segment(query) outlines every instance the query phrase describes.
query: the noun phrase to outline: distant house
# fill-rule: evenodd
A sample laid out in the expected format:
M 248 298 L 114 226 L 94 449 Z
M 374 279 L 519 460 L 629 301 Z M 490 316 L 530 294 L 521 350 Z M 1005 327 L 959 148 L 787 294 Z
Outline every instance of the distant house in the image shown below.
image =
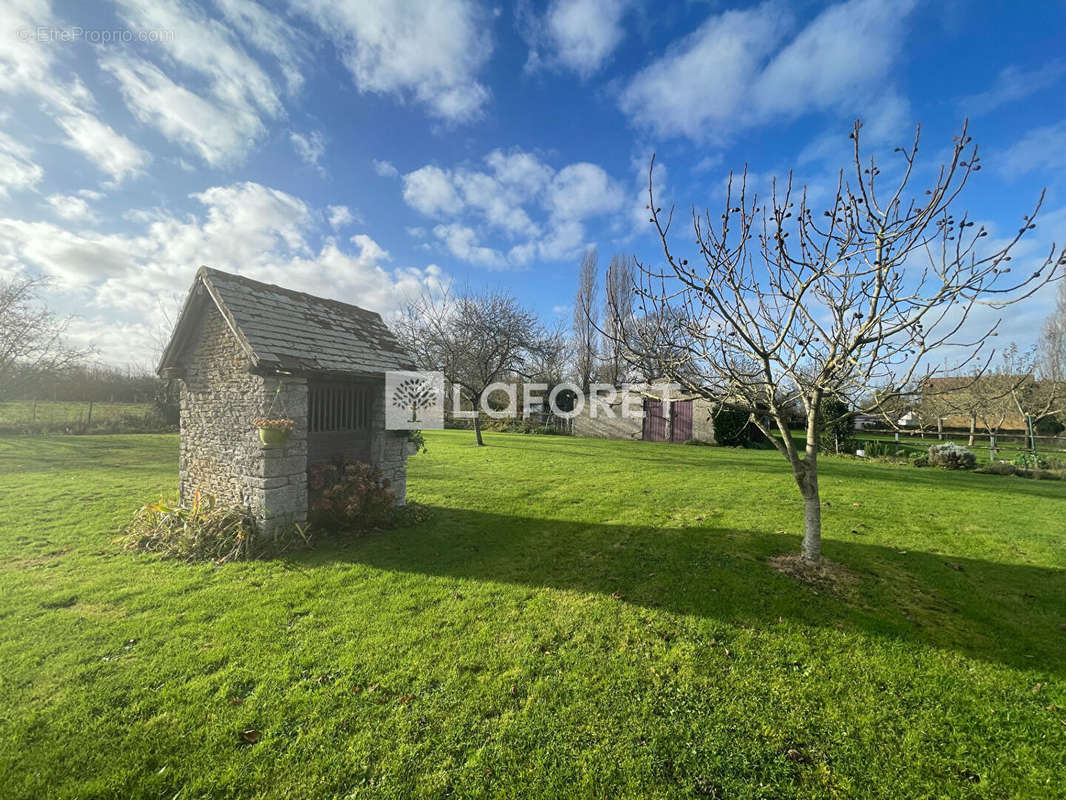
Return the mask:
M 413 369 L 414 365 L 376 312 L 205 267 L 199 270 L 158 369 L 159 375 L 180 380 L 180 495 L 185 501 L 197 491 L 209 493 L 222 501 L 247 507 L 264 528 L 306 519 L 308 508 L 308 466 L 346 457 L 379 466 L 402 504 L 406 485 L 406 432 L 385 430 L 385 371 Z M 265 447 L 252 420 L 265 417 L 293 419 L 296 427 L 282 446 Z
M 716 405 L 704 398 L 682 393 L 666 399 L 647 389 L 644 393 L 630 392 L 630 414 L 623 413 L 621 398 L 608 405 L 610 413 L 600 406 L 593 409 L 593 403 L 585 402 L 572 422 L 572 435 L 599 438 L 628 439 L 682 443 L 693 439 L 711 443 L 715 442 L 714 416 Z
M 950 407 L 940 418 L 941 428 L 964 430 L 981 427 L 982 423 L 975 415 L 950 409 L 953 393 L 982 392 L 990 398 L 988 415 L 994 416 L 996 422 L 1002 422 L 997 429 L 1003 433 L 1028 431 L 1025 418 L 1014 410 L 1009 396 L 1003 396 L 1010 384 L 1032 380 L 1031 376 L 984 375 L 979 377 L 965 376 L 948 376 L 928 378 L 922 384 L 922 398 L 929 407 L 946 404 Z M 964 405 L 956 401 L 955 406 Z M 930 425 L 936 420 L 929 420 Z M 918 424 L 916 419 L 912 424 Z

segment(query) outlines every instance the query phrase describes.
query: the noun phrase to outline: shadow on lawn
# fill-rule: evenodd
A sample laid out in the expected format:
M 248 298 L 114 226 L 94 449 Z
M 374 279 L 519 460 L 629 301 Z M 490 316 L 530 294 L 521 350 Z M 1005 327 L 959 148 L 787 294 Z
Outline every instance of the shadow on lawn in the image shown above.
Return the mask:
M 825 555 L 862 576 L 846 597 L 816 591 L 774 571 L 766 562 L 769 556 L 797 551 L 799 537 L 710 527 L 648 528 L 529 518 L 437 507 L 432 522 L 321 548 L 289 559 L 305 567 L 324 561 L 346 560 L 382 569 L 444 577 L 492 581 L 604 594 L 634 604 L 755 627 L 784 620 L 885 637 L 957 651 L 971 657 L 1018 667 L 1066 673 L 1062 657 L 1066 642 L 1066 570 L 1005 564 L 912 551 L 904 553 L 885 546 L 826 540 Z

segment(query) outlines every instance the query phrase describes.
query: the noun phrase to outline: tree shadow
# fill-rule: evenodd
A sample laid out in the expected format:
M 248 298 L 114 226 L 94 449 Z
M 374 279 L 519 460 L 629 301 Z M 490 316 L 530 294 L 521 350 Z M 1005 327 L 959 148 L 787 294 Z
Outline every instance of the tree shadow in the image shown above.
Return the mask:
M 861 579 L 840 594 L 805 585 L 775 571 L 768 563 L 770 556 L 797 551 L 799 537 L 707 526 L 660 528 L 530 518 L 437 506 L 429 522 L 354 540 L 329 542 L 318 549 L 289 557 L 295 567 L 342 560 L 393 571 L 604 594 L 629 603 L 751 627 L 765 627 L 783 620 L 931 646 L 1015 667 L 1065 674 L 1066 570 L 986 561 L 835 540 L 823 543 L 826 557 L 849 568 Z

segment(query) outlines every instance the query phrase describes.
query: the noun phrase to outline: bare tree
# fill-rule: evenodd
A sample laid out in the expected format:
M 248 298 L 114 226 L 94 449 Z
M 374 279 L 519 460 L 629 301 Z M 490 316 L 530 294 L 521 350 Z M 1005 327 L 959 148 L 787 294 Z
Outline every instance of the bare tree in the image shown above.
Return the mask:
M 546 349 L 545 336 L 535 314 L 523 308 L 513 296 L 497 292 L 476 293 L 468 290 L 455 294 L 446 294 L 437 298 L 425 296 L 409 304 L 396 328 L 399 339 L 413 355 L 421 368 L 443 371 L 446 381 L 459 388 L 463 399 L 477 412 L 483 394 L 490 385 L 512 375 L 528 376 L 535 355 L 542 355 Z M 474 415 L 474 426 L 477 445 L 484 446 L 479 414 Z
M 625 328 L 632 322 L 634 297 L 634 268 L 632 258 L 626 255 L 615 254 L 611 260 L 606 274 L 602 368 L 600 372 L 602 381 L 617 387 L 629 378 L 628 371 L 631 359 L 627 355 L 628 348 L 625 341 Z
M 583 255 L 579 271 L 578 288 L 575 299 L 573 314 L 573 329 L 575 368 L 577 381 L 583 392 L 587 393 L 594 376 L 598 355 L 598 339 L 597 332 L 598 320 L 597 301 L 598 261 L 596 248 L 589 248 Z
M 10 396 L 26 383 L 45 375 L 52 375 L 71 367 L 91 353 L 89 348 L 79 350 L 70 346 L 64 338 L 71 319 L 61 319 L 48 310 L 41 300 L 40 293 L 46 283 L 43 278 L 18 276 L 0 281 L 0 396 Z
M 1057 365 L 1049 360 L 1039 344 L 1027 351 L 1022 351 L 1013 343 L 1004 353 L 1004 372 L 1012 378 L 1008 395 L 1012 410 L 1018 414 L 1025 431 L 1027 449 L 1036 452 L 1035 425 L 1038 421 L 1061 412 L 1066 406 L 1066 389 L 1057 375 Z
M 830 207 L 816 213 L 807 202 L 806 190 L 794 192 L 791 178 L 773 183 L 767 203 L 748 191 L 746 176 L 730 176 L 722 215 L 692 210 L 696 265 L 674 253 L 669 240 L 674 210 L 664 213 L 655 205 L 653 158 L 648 182 L 650 216 L 661 240 L 666 263 L 661 268 L 639 263 L 639 315 L 679 326 L 685 346 L 682 361 L 673 365 L 667 374 L 691 392 L 742 408 L 788 461 L 805 506 L 802 557 L 810 564 L 821 559 L 821 505 L 818 481 L 819 430 L 822 404 L 827 395 L 847 399 L 853 408 L 868 410 L 871 386 L 892 386 L 881 398 L 899 395 L 938 371 L 931 359 L 945 347 L 962 354 L 961 366 L 976 360 L 997 324 L 975 334 L 967 324 L 978 306 L 1001 307 L 1027 297 L 1056 276 L 1066 257 L 1053 247 L 1043 261 L 1024 267 L 1017 279 L 1009 274 L 1010 251 L 1033 224 L 1044 195 L 1013 236 L 1001 246 L 983 247 L 987 231 L 950 209 L 981 162 L 964 125 L 949 158 L 915 200 L 908 198 L 918 150 L 918 131 L 910 148 L 900 148 L 899 179 L 883 194 L 878 165 L 860 150 L 861 122 L 853 126 L 853 164 L 840 172 Z M 805 412 L 804 445 L 795 445 L 781 403 L 798 399 Z M 667 306 L 680 310 L 680 315 L 656 313 Z M 656 330 L 653 341 L 671 333 Z

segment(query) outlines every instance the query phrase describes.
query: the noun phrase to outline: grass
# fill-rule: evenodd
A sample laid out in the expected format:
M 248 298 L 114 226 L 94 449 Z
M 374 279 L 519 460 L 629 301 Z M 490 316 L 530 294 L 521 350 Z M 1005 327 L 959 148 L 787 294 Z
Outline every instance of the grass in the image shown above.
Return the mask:
M 486 433 L 487 448 L 475 449 L 469 431 L 427 433 L 429 452 L 411 459 L 409 497 L 434 508 L 431 521 L 270 561 L 195 567 L 117 552 L 112 537 L 141 502 L 173 491 L 178 440 L 173 436 L 60 437 L 0 440 L 0 783 L 5 797 L 523 797 L 842 797 L 1055 797 L 1066 782 L 1066 484 L 827 458 L 823 462 L 825 554 L 858 578 L 835 592 L 803 585 L 771 568 L 770 558 L 797 550 L 801 504 L 782 458 L 773 452 Z
M 8 402 L 0 403 L 0 425 L 27 425 L 34 424 L 53 425 L 85 423 L 88 418 L 89 402 L 41 401 L 39 402 Z M 128 417 L 144 417 L 153 411 L 152 403 L 115 403 L 99 402 L 92 405 L 92 418 L 94 422 L 115 421 Z

